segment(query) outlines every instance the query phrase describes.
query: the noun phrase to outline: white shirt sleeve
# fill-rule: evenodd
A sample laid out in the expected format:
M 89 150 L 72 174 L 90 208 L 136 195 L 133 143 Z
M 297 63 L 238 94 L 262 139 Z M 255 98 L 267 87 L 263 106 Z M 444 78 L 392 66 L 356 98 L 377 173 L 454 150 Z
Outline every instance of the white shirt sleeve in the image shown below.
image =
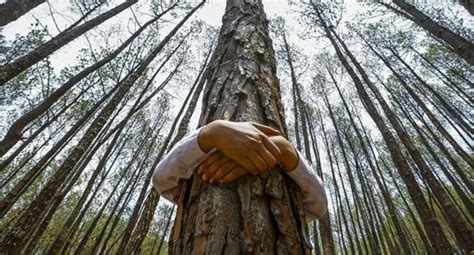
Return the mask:
M 316 220 L 320 218 L 324 215 L 327 210 L 327 199 L 323 184 L 320 178 L 313 169 L 306 159 L 302 156 L 300 152 L 296 150 L 298 154 L 299 159 L 296 168 L 292 171 L 287 173 L 288 176 L 294 180 L 296 184 L 300 187 L 303 197 L 303 202 L 305 213 L 306 222 L 310 222 Z
M 165 198 L 175 203 L 178 188 L 179 179 L 189 179 L 193 172 L 202 161 L 207 158 L 207 154 L 201 150 L 197 139 L 200 129 L 198 129 L 187 136 L 174 146 L 156 168 L 152 177 L 152 183 L 155 189 Z M 292 171 L 286 174 L 292 178 L 301 189 L 302 193 L 306 220 L 308 222 L 315 220 L 323 216 L 327 209 L 327 200 L 323 185 L 320 179 L 315 173 L 310 165 L 302 156 L 298 151 L 299 160 L 296 168 Z
M 202 151 L 198 143 L 197 137 L 199 133 L 200 129 L 197 129 L 177 143 L 160 162 L 157 166 L 152 177 L 152 183 L 155 189 L 165 198 L 173 202 L 177 202 L 175 200 L 178 190 L 178 184 L 181 179 L 189 179 L 193 172 L 202 161 L 207 157 L 206 153 Z

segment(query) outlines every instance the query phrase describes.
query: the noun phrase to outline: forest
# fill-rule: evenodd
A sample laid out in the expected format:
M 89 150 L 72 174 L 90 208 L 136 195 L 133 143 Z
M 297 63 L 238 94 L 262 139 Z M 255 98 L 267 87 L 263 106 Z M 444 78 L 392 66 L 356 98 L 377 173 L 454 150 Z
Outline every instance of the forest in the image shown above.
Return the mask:
M 474 0 L 430 1 L 390 0 L 357 1 L 291 0 L 33 0 L 2 0 L 0 9 L 0 254 L 407 254 L 472 254 L 474 250 L 474 96 Z M 278 166 L 259 176 L 243 176 L 233 183 L 224 185 L 205 184 L 195 174 L 188 180 L 181 180 L 177 205 L 166 200 L 152 187 L 151 178 L 156 167 L 171 149 L 192 130 L 217 119 L 258 122 L 280 130 L 307 159 L 323 182 L 329 208 L 322 218 L 310 223 L 304 221 L 301 191 Z

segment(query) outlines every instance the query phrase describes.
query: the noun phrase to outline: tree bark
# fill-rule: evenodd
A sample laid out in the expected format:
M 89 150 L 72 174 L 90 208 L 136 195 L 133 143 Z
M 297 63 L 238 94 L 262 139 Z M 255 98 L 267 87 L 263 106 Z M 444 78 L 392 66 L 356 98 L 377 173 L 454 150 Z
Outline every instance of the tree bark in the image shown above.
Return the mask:
M 195 174 L 186 182 L 182 184 L 179 193 L 177 214 L 169 248 L 170 254 L 233 254 L 250 253 L 255 254 L 280 253 L 305 254 L 309 253 L 309 239 L 302 211 L 301 196 L 293 182 L 282 175 L 281 169 L 274 169 L 258 177 L 245 176 L 233 183 L 225 185 L 210 185 L 202 183 L 200 177 Z M 278 82 L 275 69 L 276 62 L 261 1 L 228 0 L 218 43 L 208 69 L 207 84 L 204 94 L 200 126 L 216 119 L 224 119 L 236 121 L 254 121 L 272 126 L 286 134 Z
M 125 0 L 127 1 L 114 8 L 104 13 L 89 21 L 70 30 L 64 31 L 42 45 L 28 53 L 28 54 L 17 59 L 10 63 L 0 66 L 0 86 L 4 85 L 8 81 L 38 62 L 42 60 L 57 50 L 86 32 L 126 9 L 137 2 L 139 0 Z
M 184 137 L 189 127 L 190 119 L 195 110 L 198 98 L 201 94 L 205 81 L 202 77 L 205 72 L 206 66 L 213 49 L 213 47 L 211 47 L 208 52 L 195 80 L 187 96 L 184 101 L 181 109 L 176 117 L 175 122 L 172 126 L 169 136 L 173 135 L 174 128 L 181 116 L 187 104 L 187 108 L 179 125 L 178 130 L 173 140 L 168 145 L 163 143 L 163 148 L 168 147 L 168 152 L 180 140 Z M 160 198 L 159 194 L 152 189 L 149 194 L 145 202 L 143 211 L 128 241 L 128 244 L 126 248 L 126 253 L 132 253 L 139 254 L 141 251 L 141 245 L 148 232 L 149 227 L 153 218 L 155 210 Z M 154 167 L 150 170 L 154 172 Z
M 0 27 L 4 26 L 14 21 L 25 14 L 39 5 L 45 2 L 45 0 L 7 0 L 6 3 L 0 4 Z

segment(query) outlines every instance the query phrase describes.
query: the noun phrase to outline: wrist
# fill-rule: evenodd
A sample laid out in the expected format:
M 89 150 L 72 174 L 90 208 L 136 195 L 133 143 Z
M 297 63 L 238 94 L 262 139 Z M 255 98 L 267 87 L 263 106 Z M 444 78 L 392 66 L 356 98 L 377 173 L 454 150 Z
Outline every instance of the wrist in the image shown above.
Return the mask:
M 200 149 L 206 153 L 210 151 L 212 149 L 216 147 L 215 140 L 216 142 L 216 135 L 218 127 L 221 125 L 220 121 L 214 121 L 202 127 L 198 135 L 198 142 Z
M 281 162 L 283 165 L 284 169 L 286 172 L 290 172 L 294 170 L 297 167 L 299 159 L 299 155 L 294 147 L 291 143 L 287 142 L 288 143 L 284 146 L 284 150 L 282 152 L 282 157 Z

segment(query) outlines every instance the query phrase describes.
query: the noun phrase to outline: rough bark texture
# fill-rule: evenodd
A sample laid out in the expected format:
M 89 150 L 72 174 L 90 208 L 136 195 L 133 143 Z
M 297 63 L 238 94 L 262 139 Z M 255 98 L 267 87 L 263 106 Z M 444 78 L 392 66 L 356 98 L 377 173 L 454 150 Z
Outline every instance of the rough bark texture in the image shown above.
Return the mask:
M 288 254 L 304 254 L 310 252 L 308 234 L 303 216 L 301 196 L 295 184 L 283 175 L 280 169 L 275 168 L 263 175 L 256 177 L 243 177 L 233 183 L 219 186 L 204 184 L 197 174 L 181 186 L 178 201 L 178 209 L 169 247 L 170 254 L 267 254 L 271 253 Z M 274 53 L 268 31 L 267 22 L 261 1 L 228 0 L 217 47 L 211 60 L 207 75 L 207 86 L 205 90 L 200 124 L 203 125 L 215 119 L 224 119 L 236 121 L 254 121 L 272 126 L 287 134 L 279 92 L 279 84 L 276 74 Z
M 45 2 L 45 0 L 7 0 L 7 2 L 0 5 L 0 27 L 8 24 L 14 21 L 34 8 L 41 4 Z

